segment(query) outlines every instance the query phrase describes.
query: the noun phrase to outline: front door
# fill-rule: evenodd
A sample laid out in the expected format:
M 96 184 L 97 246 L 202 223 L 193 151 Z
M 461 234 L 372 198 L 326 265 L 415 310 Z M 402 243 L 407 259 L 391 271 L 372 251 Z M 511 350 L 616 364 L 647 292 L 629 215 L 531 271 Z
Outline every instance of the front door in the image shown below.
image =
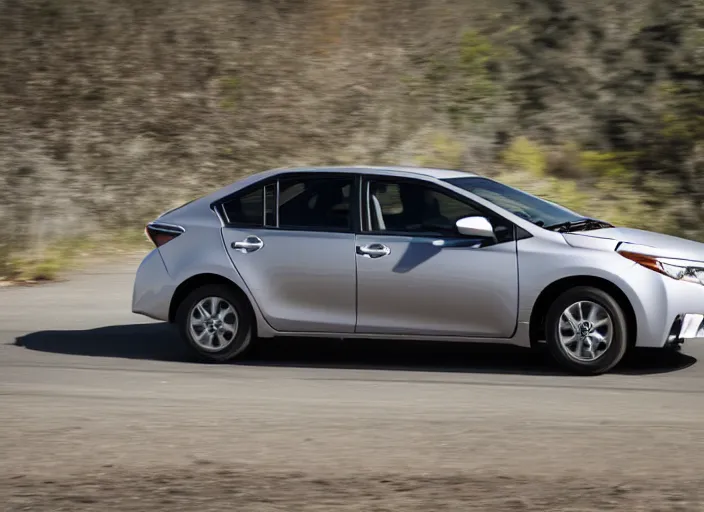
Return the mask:
M 497 239 L 492 242 L 468 239 L 457 234 L 455 223 L 458 218 L 487 213 L 472 203 L 423 180 L 395 180 L 384 177 L 369 180 L 364 184 L 365 197 L 363 230 L 356 238 L 357 286 L 357 332 L 368 334 L 406 334 L 500 338 L 512 337 L 516 326 L 518 309 L 518 277 L 516 244 L 512 227 L 497 217 L 489 219 L 495 224 Z
M 323 177 L 290 179 L 248 192 L 224 205 L 229 222 L 223 230 L 224 243 L 232 261 L 255 299 L 267 322 L 275 329 L 282 332 L 317 332 L 350 333 L 354 331 L 356 316 L 355 236 L 353 232 L 350 209 L 350 200 L 354 186 L 354 177 Z

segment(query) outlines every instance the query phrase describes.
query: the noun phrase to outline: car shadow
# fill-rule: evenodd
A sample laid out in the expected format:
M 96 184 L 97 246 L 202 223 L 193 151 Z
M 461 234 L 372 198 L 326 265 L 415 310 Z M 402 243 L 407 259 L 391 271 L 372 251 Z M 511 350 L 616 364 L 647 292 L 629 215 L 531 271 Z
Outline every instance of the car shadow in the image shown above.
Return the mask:
M 394 370 L 440 372 L 551 375 L 563 374 L 545 353 L 505 345 L 434 342 L 323 339 L 315 338 L 278 338 L 260 340 L 247 355 L 232 364 L 251 366 Z M 16 338 L 15 344 L 36 351 L 93 357 L 106 357 L 183 362 L 196 362 L 173 327 L 163 322 L 103 327 L 89 330 L 41 331 Z M 637 350 L 612 372 L 633 375 L 665 373 L 683 369 L 697 363 L 695 358 L 681 353 L 658 350 Z

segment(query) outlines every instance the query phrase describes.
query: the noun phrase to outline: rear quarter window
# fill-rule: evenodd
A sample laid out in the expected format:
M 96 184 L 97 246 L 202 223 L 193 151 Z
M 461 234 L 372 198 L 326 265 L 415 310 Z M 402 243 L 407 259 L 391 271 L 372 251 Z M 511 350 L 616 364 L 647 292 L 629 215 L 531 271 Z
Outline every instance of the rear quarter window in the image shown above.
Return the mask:
M 223 205 L 223 210 L 227 218 L 228 223 L 240 225 L 255 226 L 263 226 L 264 188 L 258 188 L 253 191 L 235 197 Z

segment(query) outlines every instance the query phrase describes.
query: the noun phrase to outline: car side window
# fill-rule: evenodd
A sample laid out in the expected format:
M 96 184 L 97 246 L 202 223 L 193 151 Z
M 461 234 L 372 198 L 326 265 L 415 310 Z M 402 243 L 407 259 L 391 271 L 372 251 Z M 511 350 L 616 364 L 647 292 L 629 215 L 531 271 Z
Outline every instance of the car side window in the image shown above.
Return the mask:
M 408 234 L 446 236 L 458 236 L 456 221 L 462 218 L 472 216 L 485 216 L 486 214 L 468 203 L 421 182 L 404 181 L 396 182 L 385 180 L 369 180 L 368 185 L 367 206 L 365 230 L 376 232 L 386 232 L 394 234 Z M 495 225 L 499 228 L 497 241 L 503 241 L 506 236 L 512 236 L 506 231 L 511 226 L 505 226 L 499 221 Z
M 478 210 L 467 204 L 422 183 L 406 182 L 397 183 L 385 181 L 369 181 L 369 219 L 371 223 L 367 228 L 373 231 L 386 231 L 398 233 L 436 233 L 442 235 L 456 233 L 455 222 L 461 218 L 469 216 L 481 215 Z
M 245 226 L 252 226 L 261 227 L 263 224 L 264 200 L 264 188 L 262 187 L 241 195 L 236 196 L 223 205 L 223 209 L 229 223 Z
M 279 228 L 284 229 L 304 229 L 342 231 L 352 231 L 351 198 L 354 187 L 354 176 L 348 177 L 323 177 L 291 179 L 282 179 L 279 183 Z

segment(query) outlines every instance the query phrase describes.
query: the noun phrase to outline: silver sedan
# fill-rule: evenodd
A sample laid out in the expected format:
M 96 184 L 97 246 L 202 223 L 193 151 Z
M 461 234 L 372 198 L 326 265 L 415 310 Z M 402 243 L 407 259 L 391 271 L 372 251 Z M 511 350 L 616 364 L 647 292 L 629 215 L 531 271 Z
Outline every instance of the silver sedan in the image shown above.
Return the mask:
M 704 244 L 652 232 L 614 226 L 602 220 L 585 217 L 560 206 L 485 177 L 457 171 L 419 168 L 353 167 L 276 169 L 256 174 L 164 214 L 149 224 L 145 231 L 156 247 L 138 267 L 132 305 L 133 312 L 176 324 L 188 346 L 205 361 L 220 362 L 240 356 L 257 339 L 284 336 L 397 339 L 503 343 L 527 347 L 544 347 L 567 372 L 597 375 L 611 370 L 631 347 L 679 347 L 683 342 L 704 341 Z

